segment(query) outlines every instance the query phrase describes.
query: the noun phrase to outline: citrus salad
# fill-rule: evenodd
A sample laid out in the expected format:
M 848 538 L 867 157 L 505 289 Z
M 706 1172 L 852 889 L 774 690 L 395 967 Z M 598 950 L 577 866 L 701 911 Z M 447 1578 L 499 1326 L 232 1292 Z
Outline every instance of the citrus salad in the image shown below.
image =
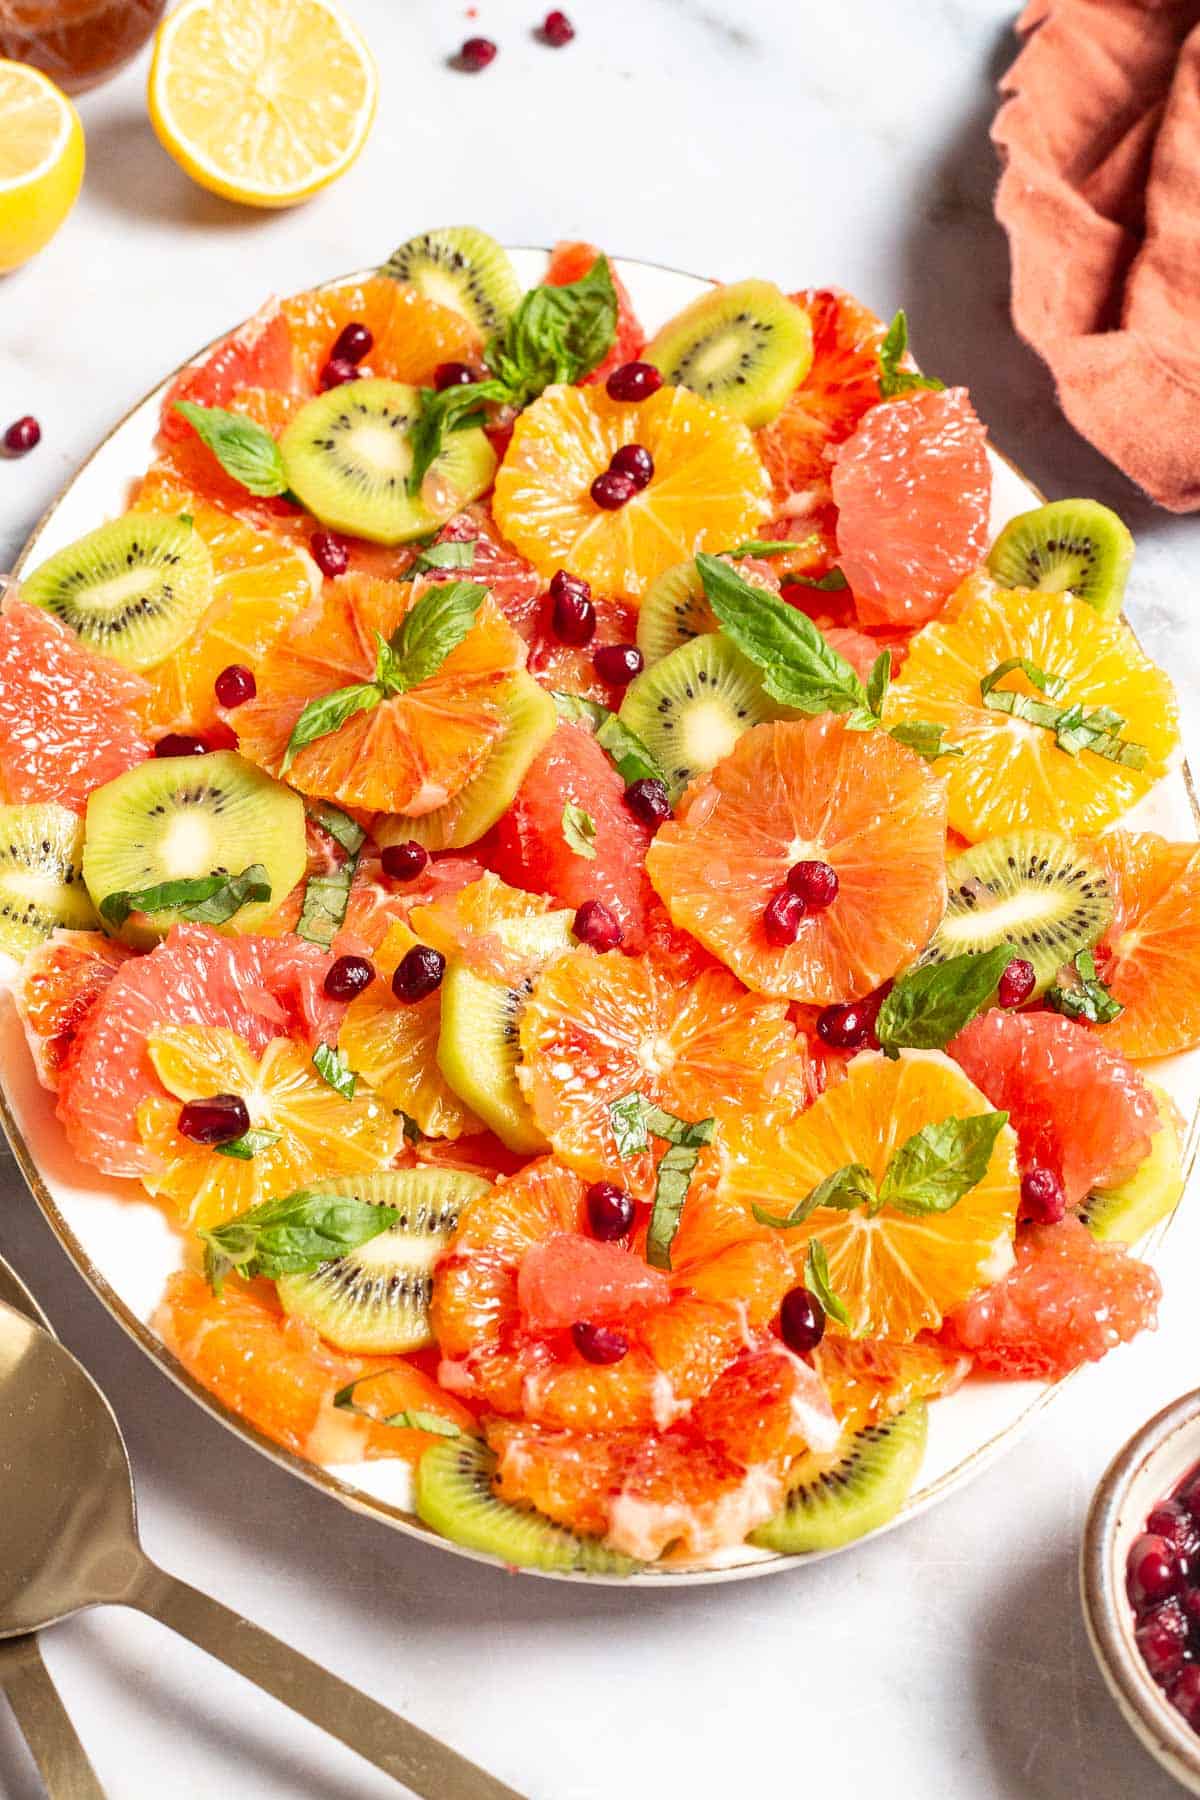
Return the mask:
M 1083 499 L 1037 506 L 990 539 L 991 462 L 969 395 L 917 370 L 901 313 L 888 325 L 837 289 L 786 294 L 764 279 L 711 287 L 648 341 L 610 261 L 587 244 L 559 244 L 541 284 L 523 293 L 504 250 L 475 228 L 449 228 L 404 243 L 377 274 L 272 303 L 177 377 L 164 400 L 155 457 L 124 513 L 28 571 L 0 610 L 0 930 L 31 1052 L 74 1156 L 106 1177 L 132 1178 L 167 1211 L 182 1245 L 154 1325 L 192 1376 L 269 1438 L 315 1463 L 407 1462 L 420 1518 L 448 1538 L 516 1565 L 607 1574 L 718 1558 L 745 1544 L 788 1554 L 843 1545 L 896 1513 L 919 1473 L 931 1404 L 970 1377 L 1055 1381 L 1154 1323 L 1159 1279 L 1130 1250 L 1179 1200 L 1183 1126 L 1152 1065 L 1200 1042 L 1200 848 L 1119 824 L 1166 771 L 1179 743 L 1174 690 L 1119 616 L 1133 543 L 1114 513 Z

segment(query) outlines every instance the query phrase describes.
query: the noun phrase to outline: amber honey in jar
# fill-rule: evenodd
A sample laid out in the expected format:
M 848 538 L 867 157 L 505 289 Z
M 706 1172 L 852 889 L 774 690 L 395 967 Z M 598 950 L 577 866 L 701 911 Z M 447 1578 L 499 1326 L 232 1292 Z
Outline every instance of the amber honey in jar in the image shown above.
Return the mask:
M 67 92 L 79 92 L 106 79 L 137 53 L 153 32 L 164 11 L 167 0 L 0 0 L 0 58 L 31 64 L 40 69 Z

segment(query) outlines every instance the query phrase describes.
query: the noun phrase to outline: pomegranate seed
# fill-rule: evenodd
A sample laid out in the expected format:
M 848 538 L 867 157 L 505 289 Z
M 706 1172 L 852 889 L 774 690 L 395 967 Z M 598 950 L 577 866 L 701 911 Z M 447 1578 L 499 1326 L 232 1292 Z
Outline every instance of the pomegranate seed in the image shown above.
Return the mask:
M 1194 1730 L 1200 1730 L 1200 1666 L 1194 1663 L 1184 1667 L 1170 1693 L 1171 1702 Z
M 343 538 L 330 531 L 314 532 L 309 541 L 310 550 L 322 574 L 329 578 L 335 578 L 345 572 L 349 563 L 349 548 Z
M 997 1001 L 1000 1008 L 1010 1009 L 1021 1005 L 1030 997 L 1036 984 L 1036 972 L 1031 962 L 1022 958 L 1015 958 L 1009 964 L 1001 977 L 997 991 Z
M 1061 1180 L 1051 1169 L 1036 1166 L 1022 1176 L 1020 1192 L 1020 1218 L 1040 1223 L 1051 1224 L 1061 1221 L 1066 1211 L 1066 1197 Z
M 210 752 L 237 749 L 239 741 L 236 731 L 225 721 L 216 721 L 204 734 L 203 740 L 205 751 Z
M 364 991 L 374 979 L 374 966 L 366 957 L 348 954 L 337 958 L 326 973 L 323 984 L 323 991 L 329 999 L 339 1002 L 348 1002 Z
M 202 737 L 177 733 L 168 733 L 155 744 L 154 755 L 159 758 L 169 758 L 207 754 L 209 747 Z
M 1181 1602 L 1184 1613 L 1187 1620 L 1194 1650 L 1200 1645 L 1200 1588 L 1191 1587 L 1183 1594 Z
M 1190 1515 L 1178 1502 L 1172 1500 L 1161 1503 L 1149 1516 L 1146 1522 L 1146 1531 L 1164 1538 L 1173 1545 L 1179 1556 L 1186 1576 L 1190 1578 L 1193 1572 L 1200 1572 L 1200 1533 Z
M 591 498 L 596 505 L 605 510 L 618 510 L 630 501 L 638 490 L 638 485 L 634 478 L 617 470 L 610 468 L 592 480 L 590 491 Z
M 213 686 L 218 703 L 224 707 L 233 709 L 256 697 L 256 681 L 253 672 L 243 665 L 234 664 L 226 667 L 217 676 Z
M 587 1360 L 595 1364 L 608 1365 L 622 1360 L 629 1350 L 629 1341 L 624 1333 L 616 1329 L 584 1322 L 577 1322 L 571 1328 L 571 1336 L 578 1351 Z
M 807 910 L 804 901 L 786 886 L 777 890 L 763 909 L 762 918 L 764 933 L 769 944 L 775 947 L 784 947 L 795 942 L 799 932 L 800 924 Z
M 409 840 L 402 843 L 387 846 L 381 852 L 380 862 L 383 873 L 392 878 L 406 882 L 414 879 L 424 871 L 430 860 L 428 850 L 417 841 Z
M 392 979 L 392 990 L 395 997 L 404 1004 L 413 1004 L 434 992 L 440 985 L 445 972 L 445 958 L 439 951 L 419 943 L 409 950 L 398 965 Z
M 3 440 L 5 448 L 10 455 L 17 456 L 26 454 L 36 447 L 41 438 L 40 423 L 31 415 L 25 415 L 11 423 L 5 431 Z
M 593 1236 L 602 1241 L 613 1241 L 627 1235 L 633 1225 L 635 1214 L 634 1202 L 627 1192 L 614 1183 L 602 1181 L 592 1184 L 587 1190 L 585 1201 L 590 1228 Z
M 357 366 L 374 346 L 374 336 L 369 327 L 358 321 L 351 321 L 344 327 L 335 341 L 330 356 L 330 365 L 345 362 Z
M 641 444 L 631 443 L 621 447 L 614 453 L 610 462 L 610 472 L 626 476 L 634 482 L 636 490 L 640 491 L 648 485 L 654 474 L 654 463 L 650 454 Z
M 618 402 L 637 403 L 649 397 L 660 389 L 663 384 L 663 376 L 656 366 L 645 362 L 635 361 L 620 366 L 609 375 L 606 382 L 606 390 L 609 397 Z
M 586 944 L 598 951 L 606 952 L 616 948 L 621 942 L 623 935 L 622 927 L 609 907 L 600 901 L 593 899 L 583 903 L 576 912 L 573 927 L 574 933 L 580 943 Z
M 787 881 L 788 890 L 802 900 L 809 911 L 823 910 L 837 898 L 839 884 L 837 873 L 829 863 L 819 860 L 803 860 L 793 865 L 788 872 Z
M 644 654 L 633 644 L 621 643 L 601 646 L 594 654 L 593 664 L 597 674 L 602 681 L 611 686 L 625 686 L 641 672 L 644 666 Z
M 444 391 L 455 386 L 463 386 L 473 384 L 478 378 L 475 371 L 467 364 L 457 361 L 447 361 L 437 365 L 434 371 L 434 386 L 437 391 Z
M 325 364 L 320 373 L 319 384 L 322 391 L 327 391 L 340 385 L 344 385 L 359 380 L 361 372 L 355 363 L 346 359 L 331 357 Z
M 1175 1595 L 1185 1583 L 1175 1547 L 1163 1537 L 1151 1534 L 1140 1537 L 1130 1551 L 1127 1563 L 1127 1585 L 1130 1601 L 1138 1609 L 1146 1603 L 1166 1600 Z
M 1183 1669 L 1188 1635 L 1187 1622 L 1178 1602 L 1170 1602 L 1147 1615 L 1136 1631 L 1136 1641 L 1143 1659 L 1153 1679 L 1161 1685 L 1167 1686 Z
M 1181 1486 L 1176 1495 L 1177 1502 L 1187 1510 L 1193 1519 L 1200 1525 L 1200 1473 Z
M 209 1147 L 234 1141 L 244 1135 L 251 1125 L 246 1102 L 237 1094 L 221 1093 L 207 1098 L 188 1102 L 182 1107 L 177 1123 L 179 1133 L 190 1140 Z
M 671 817 L 672 809 L 667 790 L 663 782 L 653 778 L 642 778 L 630 784 L 625 790 L 624 801 L 631 813 L 643 823 L 656 828 Z
M 596 628 L 595 608 L 590 596 L 590 586 L 585 582 L 560 569 L 551 580 L 549 592 L 552 600 L 551 629 L 560 642 L 573 646 L 581 646 L 591 641 Z
M 541 34 L 545 42 L 554 47 L 560 47 L 571 41 L 575 35 L 575 29 L 566 14 L 560 10 L 552 10 L 546 15 L 541 28 Z
M 877 1047 L 874 1028 L 883 996 L 879 994 L 865 997 L 861 1000 L 826 1006 L 818 1016 L 816 1030 L 821 1040 L 832 1048 L 854 1050 L 868 1046 Z
M 477 72 L 488 66 L 496 57 L 498 47 L 493 41 L 481 36 L 473 36 L 464 41 L 459 50 L 457 61 L 460 68 L 469 72 Z
M 787 1347 L 797 1354 L 802 1355 L 814 1349 L 822 1340 L 825 1330 L 825 1314 L 815 1296 L 803 1285 L 798 1285 L 786 1293 L 781 1304 L 779 1318 L 781 1336 Z

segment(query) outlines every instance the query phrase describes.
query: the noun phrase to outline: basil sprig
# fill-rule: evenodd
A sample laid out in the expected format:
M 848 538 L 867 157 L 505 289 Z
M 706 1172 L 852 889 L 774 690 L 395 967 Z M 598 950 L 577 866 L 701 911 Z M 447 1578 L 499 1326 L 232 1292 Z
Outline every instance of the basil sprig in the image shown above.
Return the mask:
M 567 802 L 562 809 L 561 828 L 563 839 L 573 854 L 587 860 L 595 860 L 597 853 L 595 846 L 597 828 L 594 817 L 574 803 Z
M 566 722 L 590 726 L 597 742 L 609 757 L 627 785 L 639 779 L 653 779 L 668 785 L 663 770 L 642 740 L 621 721 L 618 715 L 601 704 L 570 693 L 554 690 L 551 695 L 559 718 Z
M 1051 987 L 1044 996 L 1047 1006 L 1069 1018 L 1094 1024 L 1109 1023 L 1120 1015 L 1124 1009 L 1097 974 L 1094 956 L 1091 950 L 1081 950 L 1073 959 L 1074 980 Z
M 824 1312 L 847 1329 L 851 1328 L 851 1316 L 844 1302 L 837 1296 L 832 1287 L 827 1255 L 824 1246 L 815 1236 L 808 1244 L 804 1273 L 806 1286 L 819 1302 Z
M 397 579 L 409 582 L 424 573 L 438 573 L 443 571 L 468 569 L 473 566 L 478 539 L 445 540 L 428 544 L 422 548 L 410 566 Z
M 327 949 L 344 920 L 361 849 L 366 837 L 364 829 L 351 817 L 330 803 L 312 803 L 307 809 L 310 818 L 333 838 L 346 853 L 346 861 L 336 868 L 309 876 L 306 883 L 296 934 Z
M 980 680 L 980 692 L 984 706 L 1053 731 L 1058 748 L 1073 756 L 1085 749 L 1112 762 L 1138 770 L 1145 769 L 1150 754 L 1146 746 L 1119 736 L 1126 720 L 1111 708 L 1101 707 L 1086 711 L 1079 701 L 1062 707 L 1050 703 L 1065 693 L 1065 679 L 1043 670 L 1024 657 L 1012 657 L 1000 663 Z M 997 686 L 1005 676 L 1020 670 L 1046 700 Z
M 305 1273 L 352 1251 L 397 1223 L 397 1209 L 364 1201 L 353 1196 L 327 1193 L 314 1186 L 264 1202 L 221 1224 L 198 1233 L 204 1245 L 204 1271 L 212 1290 L 219 1294 L 225 1276 L 233 1269 L 248 1280 L 259 1275 L 275 1280 L 286 1274 Z
M 353 1100 L 356 1091 L 357 1077 L 349 1065 L 344 1052 L 327 1044 L 323 1043 L 318 1045 L 312 1056 L 312 1064 L 325 1083 L 347 1101 Z
M 341 729 L 357 713 L 375 709 L 387 696 L 403 693 L 429 678 L 469 633 L 488 590 L 479 584 L 462 580 L 432 585 L 409 611 L 389 640 L 378 634 L 375 680 L 353 684 L 308 702 L 293 725 L 280 772 L 285 774 L 300 750 L 320 738 Z
M 278 444 L 271 434 L 247 416 L 218 407 L 207 407 L 179 400 L 173 407 L 193 428 L 227 473 L 250 493 L 260 497 L 282 496 L 288 492 L 288 482 Z
M 98 910 L 103 921 L 119 928 L 134 911 L 148 914 L 171 912 L 184 921 L 217 925 L 226 922 L 246 904 L 269 901 L 272 891 L 265 865 L 254 863 L 235 876 L 219 870 L 204 876 L 165 882 L 137 890 L 122 890 L 109 894 L 100 902 Z
M 376 1424 L 399 1429 L 413 1429 L 448 1438 L 462 1436 L 462 1431 L 458 1424 L 444 1415 L 423 1409 L 408 1409 L 380 1417 L 358 1403 L 355 1397 L 356 1390 L 370 1381 L 381 1379 L 378 1375 L 360 1376 L 336 1392 L 333 1398 L 333 1407 L 370 1419 Z
M 651 1210 L 646 1243 L 646 1261 L 653 1266 L 668 1271 L 671 1267 L 670 1253 L 701 1147 L 711 1142 L 716 1122 L 711 1118 L 689 1123 L 650 1102 L 636 1089 L 609 1104 L 609 1115 L 619 1154 L 623 1160 L 648 1150 L 650 1135 L 665 1140 L 669 1146 L 657 1165 L 655 1195 Z
M 941 1049 L 994 999 L 1003 972 L 1018 953 L 1006 943 L 982 952 L 966 952 L 941 962 L 915 966 L 899 978 L 884 999 L 876 1020 L 876 1036 L 885 1055 L 895 1060 L 901 1048 Z
M 942 391 L 945 384 L 937 378 L 926 376 L 914 370 L 906 370 L 900 366 L 908 348 L 908 331 L 906 314 L 902 308 L 896 312 L 878 351 L 881 396 L 886 399 L 916 390 Z

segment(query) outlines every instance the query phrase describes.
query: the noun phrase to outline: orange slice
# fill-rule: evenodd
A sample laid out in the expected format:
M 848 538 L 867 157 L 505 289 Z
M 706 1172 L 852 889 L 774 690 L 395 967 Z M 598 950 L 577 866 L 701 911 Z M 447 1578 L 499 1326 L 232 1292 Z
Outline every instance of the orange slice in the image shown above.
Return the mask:
M 592 583 L 600 593 L 637 600 L 658 575 L 701 550 L 722 550 L 752 536 L 767 516 L 770 484 L 747 427 L 686 389 L 665 387 L 642 404 L 633 407 L 610 400 L 602 388 L 553 386 L 520 415 L 495 483 L 494 512 L 503 535 L 547 577 L 563 566 Z M 619 510 L 605 511 L 590 498 L 591 481 L 606 470 L 619 446 L 637 442 L 651 454 L 655 471 L 648 485 Z
M 437 364 L 449 361 L 479 363 L 482 356 L 482 340 L 470 320 L 426 297 L 415 288 L 382 275 L 305 292 L 281 302 L 293 345 L 296 379 L 305 392 L 317 392 L 321 372 L 342 329 L 351 322 L 364 324 L 375 339 L 361 366 L 374 376 L 416 385 L 431 385 Z
M 1118 619 L 1102 619 L 1091 606 L 1070 596 L 1019 589 L 982 593 L 914 636 L 906 664 L 884 702 L 886 721 L 919 717 L 945 726 L 947 742 L 964 753 L 938 764 L 947 785 L 950 825 L 972 841 L 1022 826 L 1041 826 L 1068 833 L 1099 830 L 1136 803 L 1162 774 L 1179 738 L 1175 693 L 1169 677 L 1145 656 L 1129 628 Z M 1143 770 L 1124 766 L 1084 749 L 1073 755 L 1058 747 L 1052 731 L 985 706 L 979 683 L 1001 664 L 1019 656 L 1065 682 L 1064 693 L 1053 704 L 1114 709 L 1124 721 L 1120 736 L 1145 747 L 1149 757 Z M 1037 691 L 1019 670 L 1004 677 L 1001 686 L 1031 695 Z
M 726 758 L 688 789 L 674 819 L 661 828 L 647 853 L 647 869 L 675 924 L 690 933 L 756 991 L 818 1005 L 863 995 L 897 972 L 924 945 L 945 909 L 945 798 L 942 783 L 929 765 L 884 733 L 850 731 L 840 719 L 828 715 L 808 721 L 763 724 L 742 735 Z M 781 948 L 767 942 L 762 913 L 795 861 L 826 860 L 839 875 L 838 895 L 830 907 L 802 918 L 795 943 Z
M 593 1179 L 610 1178 L 643 1198 L 653 1191 L 656 1156 L 649 1150 L 622 1160 L 609 1111 L 612 1103 L 635 1091 L 684 1120 L 695 1122 L 729 1110 L 758 1111 L 770 1101 L 795 1104 L 808 1079 L 808 1051 L 788 1020 L 785 1005 L 752 997 L 724 969 L 710 968 L 684 984 L 656 959 L 603 955 L 583 947 L 556 958 L 539 977 L 521 1017 L 518 1079 L 538 1126 L 563 1160 Z
M 398 1144 L 398 1123 L 388 1108 L 361 1087 L 349 1101 L 328 1085 L 314 1068 L 308 1048 L 286 1038 L 275 1038 L 258 1061 L 242 1038 L 224 1027 L 167 1027 L 151 1033 L 147 1041 L 148 1056 L 167 1094 L 149 1096 L 138 1108 L 138 1130 L 156 1165 L 142 1178 L 150 1192 L 168 1197 L 190 1225 L 209 1228 L 268 1198 L 289 1193 L 318 1176 L 375 1171 L 388 1165 Z M 183 1138 L 176 1130 L 182 1103 L 224 1093 L 239 1094 L 245 1101 L 253 1128 L 280 1134 L 245 1161 Z
M 1117 829 L 1085 846 L 1105 870 L 1114 902 L 1114 918 L 1097 951 L 1098 972 L 1124 1010 L 1113 1022 L 1097 1028 L 1106 1043 L 1132 1057 L 1157 1057 L 1190 1049 L 1200 1041 L 1200 847 L 1193 843 L 1173 843 L 1153 833 L 1128 833 Z
M 447 802 L 481 768 L 506 723 L 498 692 L 506 677 L 525 663 L 525 646 L 490 600 L 484 599 L 471 629 L 430 677 L 402 694 L 395 694 L 300 750 L 289 767 L 288 780 L 302 792 L 364 810 L 424 814 Z M 262 664 L 257 697 L 237 712 L 241 753 L 278 775 L 292 731 L 306 705 L 344 687 L 373 680 L 376 662 L 376 632 L 388 639 L 428 587 L 419 581 L 404 584 L 348 575 L 326 585 L 321 610 L 304 614 L 278 638 Z
M 1006 1125 L 998 1135 L 984 1178 L 946 1212 L 912 1217 L 886 1206 L 870 1219 L 862 1206 L 849 1212 L 819 1207 L 805 1223 L 782 1233 L 797 1267 L 802 1266 L 810 1239 L 819 1240 L 827 1254 L 832 1288 L 848 1308 L 855 1334 L 910 1340 L 921 1330 L 938 1328 L 944 1315 L 981 1287 L 999 1280 L 1010 1267 L 1019 1193 L 1015 1133 Z M 907 1053 L 893 1061 L 871 1053 L 851 1063 L 844 1081 L 826 1091 L 807 1111 L 785 1122 L 737 1114 L 721 1124 L 719 1192 L 748 1206 L 756 1203 L 776 1216 L 788 1216 L 823 1179 L 849 1164 L 864 1164 L 878 1184 L 895 1150 L 924 1126 L 990 1111 L 990 1102 L 942 1053 Z

